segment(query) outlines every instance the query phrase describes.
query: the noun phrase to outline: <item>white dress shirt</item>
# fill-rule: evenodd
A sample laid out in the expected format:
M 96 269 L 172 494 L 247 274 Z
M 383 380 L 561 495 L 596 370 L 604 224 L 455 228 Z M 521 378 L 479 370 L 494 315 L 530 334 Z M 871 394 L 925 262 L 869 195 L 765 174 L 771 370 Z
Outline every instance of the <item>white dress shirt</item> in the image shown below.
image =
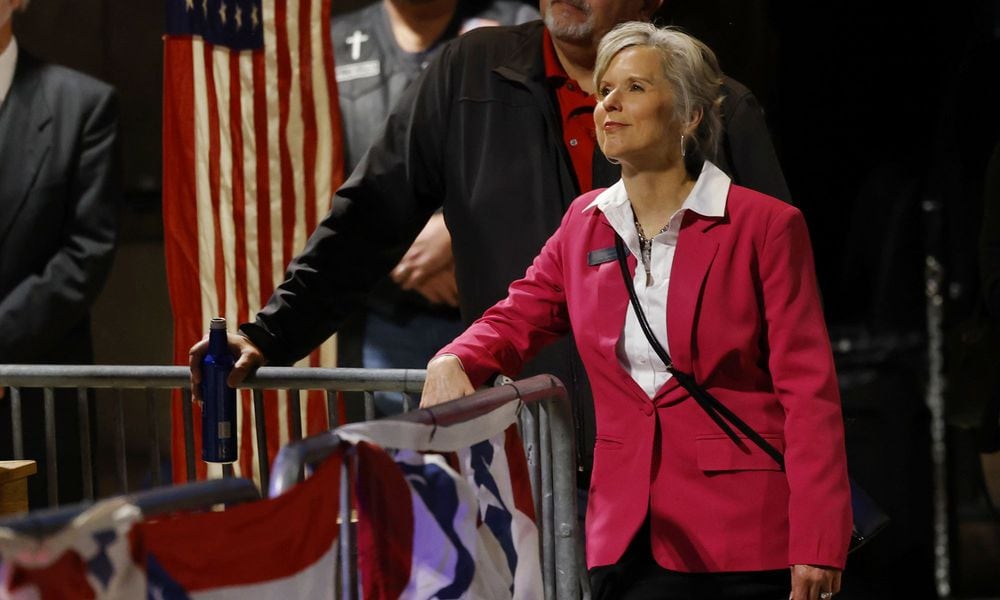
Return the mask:
M 633 280 L 637 297 L 654 334 L 669 354 L 666 317 L 669 282 L 679 234 L 685 211 L 690 210 L 707 217 L 724 217 L 731 179 L 712 163 L 706 161 L 694 186 L 680 208 L 670 217 L 666 229 L 652 238 L 650 268 L 652 281 L 648 286 L 641 256 L 639 236 L 636 231 L 634 213 L 622 180 L 597 196 L 587 209 L 595 206 L 603 212 L 613 228 L 622 238 L 627 248 L 639 260 Z M 622 366 L 651 399 L 671 376 L 645 336 L 630 301 L 621 335 L 616 346 L 616 354 Z
M 0 106 L 2 106 L 11 86 L 17 59 L 18 50 L 16 40 L 12 37 L 8 46 L 0 55 Z

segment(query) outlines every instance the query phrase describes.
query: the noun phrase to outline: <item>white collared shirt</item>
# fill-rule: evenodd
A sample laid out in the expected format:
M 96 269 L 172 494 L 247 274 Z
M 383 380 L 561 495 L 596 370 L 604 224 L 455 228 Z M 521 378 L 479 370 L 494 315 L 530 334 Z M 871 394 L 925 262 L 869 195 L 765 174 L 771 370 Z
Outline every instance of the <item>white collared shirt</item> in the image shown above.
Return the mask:
M 646 275 L 642 263 L 639 238 L 635 228 L 633 211 L 622 180 L 600 194 L 584 211 L 596 206 L 602 211 L 615 231 L 621 236 L 627 248 L 639 261 L 633 281 L 637 297 L 654 334 L 669 354 L 670 350 L 667 335 L 667 293 L 679 234 L 685 211 L 691 210 L 705 217 L 724 217 L 731 179 L 712 163 L 705 161 L 696 183 L 680 208 L 671 217 L 665 230 L 652 238 L 650 268 L 652 283 L 647 286 Z M 633 308 L 630 302 L 620 338 L 616 346 L 616 354 L 622 366 L 651 399 L 671 376 L 645 337 Z
M 9 92 L 12 82 L 16 65 L 18 52 L 16 40 L 13 36 L 8 46 L 0 55 L 0 105 L 1 107 Z

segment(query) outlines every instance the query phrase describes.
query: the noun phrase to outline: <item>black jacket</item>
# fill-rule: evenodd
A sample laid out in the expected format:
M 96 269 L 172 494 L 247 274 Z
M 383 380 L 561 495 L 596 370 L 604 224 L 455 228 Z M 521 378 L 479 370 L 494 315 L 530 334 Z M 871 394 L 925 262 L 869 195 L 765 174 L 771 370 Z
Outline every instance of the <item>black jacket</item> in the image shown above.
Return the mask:
M 111 86 L 64 67 L 41 63 L 20 49 L 10 92 L 0 109 L 0 309 L 0 363 L 75 363 L 91 361 L 89 309 L 104 283 L 111 266 L 116 240 L 119 188 L 115 145 L 117 136 L 117 102 Z
M 562 139 L 560 112 L 544 73 L 541 21 L 514 27 L 494 27 L 473 31 L 450 43 L 399 101 L 383 132 L 334 199 L 334 207 L 308 241 L 306 248 L 290 265 L 287 277 L 252 323 L 240 328 L 273 363 L 289 363 L 303 356 L 330 335 L 362 303 L 368 290 L 395 265 L 431 213 L 441 205 L 452 236 L 462 315 L 469 323 L 506 295 L 508 284 L 520 277 L 561 220 L 566 207 L 581 193 Z M 736 91 L 725 104 L 727 132 L 719 164 L 733 175 L 735 181 L 787 199 L 788 193 L 759 109 L 747 89 L 729 80 Z M 589 405 L 589 387 L 570 339 L 545 349 L 522 374 L 549 372 L 563 379 L 579 408 Z M 620 175 L 597 150 L 593 163 L 595 188 L 612 184 Z M 579 418 L 592 430 L 590 419 L 578 414 Z

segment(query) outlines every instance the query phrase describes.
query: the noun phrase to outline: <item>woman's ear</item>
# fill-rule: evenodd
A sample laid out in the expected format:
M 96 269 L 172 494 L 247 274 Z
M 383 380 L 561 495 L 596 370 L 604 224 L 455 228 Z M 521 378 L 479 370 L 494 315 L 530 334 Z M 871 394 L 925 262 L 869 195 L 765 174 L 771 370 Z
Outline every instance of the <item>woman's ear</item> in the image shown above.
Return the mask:
M 693 110 L 690 120 L 684 129 L 684 135 L 691 136 L 695 133 L 703 117 L 703 112 L 701 108 Z

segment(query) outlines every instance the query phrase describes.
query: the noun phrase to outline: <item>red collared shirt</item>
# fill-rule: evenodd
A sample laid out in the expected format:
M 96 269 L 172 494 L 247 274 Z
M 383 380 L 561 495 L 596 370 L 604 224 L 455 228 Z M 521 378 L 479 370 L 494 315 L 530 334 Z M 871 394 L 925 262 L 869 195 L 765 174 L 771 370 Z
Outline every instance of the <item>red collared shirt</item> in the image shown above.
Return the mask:
M 596 134 L 593 115 L 596 104 L 595 97 L 582 90 L 579 84 L 570 78 L 559 61 L 550 33 L 546 28 L 543 34 L 543 49 L 546 79 L 555 91 L 562 119 L 563 142 L 569 153 L 574 171 L 582 193 L 592 190 L 592 164 L 596 143 Z

